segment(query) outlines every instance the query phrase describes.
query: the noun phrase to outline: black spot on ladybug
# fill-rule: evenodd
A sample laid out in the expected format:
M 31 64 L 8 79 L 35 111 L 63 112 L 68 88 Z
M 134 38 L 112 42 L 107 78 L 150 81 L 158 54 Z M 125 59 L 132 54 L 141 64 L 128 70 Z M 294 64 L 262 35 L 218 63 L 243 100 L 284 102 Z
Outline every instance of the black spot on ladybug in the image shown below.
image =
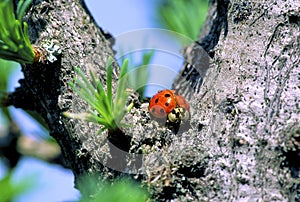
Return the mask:
M 155 103 L 158 103 L 159 99 L 158 97 L 155 101 Z
M 171 97 L 171 95 L 167 93 L 168 94 L 163 95 L 166 97 Z
M 169 105 L 168 101 L 167 103 L 166 101 L 165 106 L 167 106 L 168 108 Z
M 166 112 L 162 109 L 160 109 L 160 113 L 163 114 Z
M 152 111 L 153 114 L 155 112 L 155 108 L 152 108 L 151 112 Z

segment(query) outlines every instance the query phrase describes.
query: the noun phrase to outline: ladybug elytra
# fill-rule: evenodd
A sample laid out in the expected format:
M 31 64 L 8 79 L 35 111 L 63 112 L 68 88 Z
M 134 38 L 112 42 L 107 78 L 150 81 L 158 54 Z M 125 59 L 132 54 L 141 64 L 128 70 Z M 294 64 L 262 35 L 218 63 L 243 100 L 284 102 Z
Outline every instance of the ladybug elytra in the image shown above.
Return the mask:
M 169 90 L 165 89 L 160 91 L 151 98 L 148 109 L 152 117 L 156 118 L 157 119 L 166 119 L 171 122 L 179 122 L 182 120 L 188 120 L 189 116 L 189 105 L 185 98 L 179 94 L 174 90 Z

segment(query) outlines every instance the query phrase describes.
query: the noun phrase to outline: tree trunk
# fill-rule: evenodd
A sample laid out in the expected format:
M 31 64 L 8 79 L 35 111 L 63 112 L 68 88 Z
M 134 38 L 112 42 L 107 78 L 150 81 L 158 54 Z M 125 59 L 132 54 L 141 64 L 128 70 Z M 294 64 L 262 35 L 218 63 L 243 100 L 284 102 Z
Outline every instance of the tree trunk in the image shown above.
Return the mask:
M 300 200 L 300 186 L 299 179 L 300 163 L 299 106 L 299 46 L 300 4 L 293 1 L 261 1 L 260 3 L 252 1 L 235 2 L 223 1 L 211 2 L 210 12 L 206 26 L 208 35 L 200 35 L 199 40 L 186 49 L 185 54 L 186 62 L 185 67 L 175 82 L 174 87 L 180 88 L 189 83 L 189 91 L 196 93 L 192 102 L 194 109 L 193 119 L 194 129 L 198 125 L 199 131 L 194 130 L 188 132 L 190 138 L 200 140 L 198 145 L 190 145 L 206 152 L 208 163 L 205 167 L 204 176 L 201 180 L 205 179 L 202 189 L 204 194 L 198 198 L 225 201 L 293 201 Z M 211 66 L 207 70 L 205 63 L 205 55 L 203 56 L 203 48 L 212 57 Z M 199 77 L 204 79 L 202 86 Z M 186 82 L 187 77 L 192 78 Z
M 104 78 L 106 61 L 109 55 L 113 55 L 111 44 L 101 29 L 97 27 L 80 0 L 55 0 L 35 4 L 27 16 L 33 42 L 37 45 L 44 40 L 56 40 L 63 52 L 62 57 L 55 64 L 23 66 L 24 78 L 21 82 L 21 87 L 11 94 L 10 101 L 14 106 L 39 112 L 49 125 L 50 133 L 57 141 L 61 147 L 66 164 L 72 169 L 76 178 L 85 173 L 99 173 L 104 179 L 116 177 L 121 173 L 135 176 L 149 187 L 153 199 L 160 200 L 177 199 L 181 201 L 205 200 L 218 201 L 287 201 L 300 200 L 299 185 L 300 156 L 299 119 L 299 26 L 300 21 L 299 4 L 291 0 L 283 1 L 253 1 L 231 2 L 225 0 L 211 1 L 207 22 L 198 41 L 185 49 L 185 67 L 173 85 L 190 98 L 191 112 L 190 127 L 184 128 L 176 135 L 150 119 L 146 103 L 134 108 L 125 116 L 124 121 L 130 124 L 119 133 L 121 141 L 130 136 L 130 149 L 120 146 L 120 142 L 114 143 L 108 142 L 105 133 L 96 137 L 97 125 L 65 118 L 61 112 L 83 112 L 87 110 L 87 106 L 78 96 L 74 94 L 68 84 L 73 78 L 73 66 L 78 66 L 85 71 L 90 66 L 97 68 L 100 78 Z M 116 75 L 119 67 L 115 67 Z

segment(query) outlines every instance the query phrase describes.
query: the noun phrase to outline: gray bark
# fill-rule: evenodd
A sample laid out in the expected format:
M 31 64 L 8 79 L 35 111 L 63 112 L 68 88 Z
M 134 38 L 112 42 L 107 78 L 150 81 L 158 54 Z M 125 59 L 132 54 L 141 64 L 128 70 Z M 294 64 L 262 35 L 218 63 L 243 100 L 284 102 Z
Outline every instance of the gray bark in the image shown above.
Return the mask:
M 186 83 L 182 77 L 192 64 L 195 69 L 204 80 L 199 92 L 192 101 L 195 110 L 192 121 L 196 125 L 201 126 L 201 130 L 188 132 L 192 139 L 200 139 L 199 145 L 194 145 L 190 147 L 199 147 L 207 152 L 208 164 L 205 168 L 205 174 L 204 179 L 209 179 L 202 188 L 207 195 L 207 199 L 226 201 L 294 201 L 299 200 L 300 193 L 299 176 L 300 167 L 299 148 L 299 25 L 299 3 L 292 1 L 231 2 L 217 1 L 211 11 L 216 17 L 209 20 L 208 24 L 212 23 L 209 34 L 204 37 L 200 36 L 199 41 L 186 49 L 186 67 L 176 81 L 174 87 L 179 87 Z M 211 66 L 207 71 L 198 61 L 203 61 L 203 57 L 200 53 L 202 47 L 212 56 Z M 197 80 L 189 80 L 188 83 L 195 84 Z M 196 84 L 194 88 L 196 92 L 198 88 Z M 199 198 L 203 199 L 203 195 L 199 194 Z M 227 8 L 225 3 L 229 3 Z

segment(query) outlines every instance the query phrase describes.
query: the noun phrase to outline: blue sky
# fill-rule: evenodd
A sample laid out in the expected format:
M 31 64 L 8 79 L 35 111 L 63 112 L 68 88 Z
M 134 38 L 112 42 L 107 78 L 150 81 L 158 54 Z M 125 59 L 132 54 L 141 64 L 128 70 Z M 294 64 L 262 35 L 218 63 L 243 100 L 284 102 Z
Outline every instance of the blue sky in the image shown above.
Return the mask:
M 113 35 L 116 40 L 114 48 L 118 53 L 116 56 L 117 60 L 120 56 L 120 49 L 124 53 L 134 53 L 135 59 L 139 60 L 141 55 L 140 52 L 145 50 L 154 49 L 155 51 L 153 60 L 149 69 L 150 71 L 150 75 L 148 79 L 146 91 L 146 96 L 150 97 L 159 90 L 166 88 L 170 88 L 173 81 L 182 65 L 183 58 L 180 53 L 181 48 L 182 48 L 179 42 L 170 36 L 170 33 L 176 38 L 182 37 L 182 36 L 163 29 L 158 25 L 156 15 L 156 3 L 158 0 L 147 1 L 137 0 L 131 0 L 123 1 L 121 0 L 105 1 L 105 6 L 101 3 L 104 1 L 88 0 L 87 5 L 93 14 L 96 21 L 103 29 L 108 31 Z
M 129 31 L 137 29 L 146 28 L 157 27 L 154 22 L 155 4 L 152 3 L 156 1 L 130 0 L 112 0 L 108 1 L 98 0 L 86 0 L 86 3 L 89 9 L 92 13 L 94 17 L 97 22 L 103 29 L 108 31 L 115 36 Z
M 159 28 L 155 21 L 155 4 L 156 0 L 149 1 L 135 0 L 112 0 L 108 1 L 100 0 L 87 0 L 86 2 L 98 24 L 105 30 L 109 31 L 116 39 L 115 51 L 121 49 L 125 52 L 130 52 L 139 53 L 141 51 L 153 48 L 156 50 L 150 71 L 149 86 L 146 95 L 151 96 L 159 89 L 170 87 L 174 78 L 182 64 L 182 58 L 180 54 L 180 50 L 181 46 L 168 35 L 167 31 L 153 28 Z M 60 201 L 73 201 L 79 198 L 79 192 L 73 188 L 73 176 L 72 172 L 57 165 L 51 165 L 33 158 L 26 157 L 21 160 L 16 170 L 14 177 L 15 181 L 31 176 L 35 176 L 34 181 L 36 185 L 33 190 L 19 197 L 16 201 L 21 202 L 32 201 L 30 202 L 41 201 L 45 202 Z M 24 134 L 38 134 L 46 135 L 45 132 L 36 125 L 20 109 L 13 109 L 13 116 L 20 125 Z M 22 76 L 20 72 L 17 72 L 12 81 L 11 91 L 17 84 L 17 80 Z M 0 163 L 0 178 L 3 176 L 5 171 Z

